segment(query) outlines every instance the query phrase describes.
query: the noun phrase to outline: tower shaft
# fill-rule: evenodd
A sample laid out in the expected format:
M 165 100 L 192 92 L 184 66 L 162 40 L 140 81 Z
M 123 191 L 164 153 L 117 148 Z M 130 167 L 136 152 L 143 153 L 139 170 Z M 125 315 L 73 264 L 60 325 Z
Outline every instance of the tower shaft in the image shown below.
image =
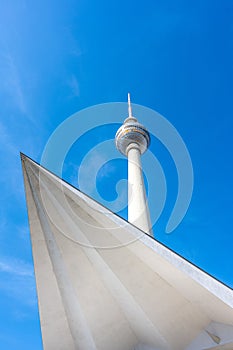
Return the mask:
M 141 155 L 140 150 L 137 144 L 131 143 L 128 147 L 128 221 L 136 226 L 145 232 L 152 235 L 151 229 L 151 225 L 149 211 L 146 197 L 145 188 L 142 170 L 141 163 Z

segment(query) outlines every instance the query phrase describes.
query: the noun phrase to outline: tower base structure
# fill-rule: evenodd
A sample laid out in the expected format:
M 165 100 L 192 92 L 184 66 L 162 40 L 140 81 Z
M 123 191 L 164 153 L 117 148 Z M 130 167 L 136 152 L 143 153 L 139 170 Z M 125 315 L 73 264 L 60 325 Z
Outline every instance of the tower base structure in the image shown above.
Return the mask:
M 210 349 L 233 350 L 233 291 L 229 288 L 167 248 L 139 229 L 127 222 L 23 155 L 22 162 L 30 227 L 41 326 L 44 350 L 93 350 L 191 350 Z

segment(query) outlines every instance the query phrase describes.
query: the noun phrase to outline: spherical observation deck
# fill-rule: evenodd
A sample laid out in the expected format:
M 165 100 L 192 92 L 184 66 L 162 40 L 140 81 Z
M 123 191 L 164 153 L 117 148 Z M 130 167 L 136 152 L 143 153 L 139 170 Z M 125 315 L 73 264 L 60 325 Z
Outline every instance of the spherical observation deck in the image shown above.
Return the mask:
M 133 117 L 128 117 L 125 121 L 123 125 L 119 128 L 116 134 L 115 139 L 116 146 L 119 151 L 127 157 L 127 153 L 129 145 L 133 143 L 137 145 L 139 149 L 141 154 L 142 154 L 146 151 L 149 146 L 150 142 L 150 137 L 149 133 L 145 127 L 142 124 L 138 123 L 137 119 Z

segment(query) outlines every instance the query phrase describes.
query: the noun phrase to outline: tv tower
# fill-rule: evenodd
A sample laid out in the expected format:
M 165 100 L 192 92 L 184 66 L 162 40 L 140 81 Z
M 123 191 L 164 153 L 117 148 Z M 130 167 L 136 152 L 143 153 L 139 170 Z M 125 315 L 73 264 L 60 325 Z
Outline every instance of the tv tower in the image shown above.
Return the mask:
M 148 149 L 150 142 L 150 137 L 149 133 L 143 125 L 138 122 L 136 118 L 132 114 L 132 110 L 130 98 L 130 94 L 128 92 L 128 115 L 123 124 L 118 130 L 115 137 L 116 146 L 119 151 L 128 158 L 128 221 L 152 236 L 151 224 L 147 201 L 141 164 L 141 155 Z

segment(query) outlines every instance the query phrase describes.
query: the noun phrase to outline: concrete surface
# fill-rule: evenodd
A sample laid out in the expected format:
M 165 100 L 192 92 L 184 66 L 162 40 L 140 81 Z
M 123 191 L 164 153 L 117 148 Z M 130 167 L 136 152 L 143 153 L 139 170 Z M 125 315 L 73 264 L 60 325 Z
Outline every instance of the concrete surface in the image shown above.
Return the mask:
M 220 349 L 233 350 L 233 336 L 232 332 L 233 320 L 233 291 L 179 256 L 155 240 L 49 172 L 22 154 L 22 160 L 31 236 L 37 288 L 43 344 L 45 350 L 70 350 L 74 349 L 87 350 L 91 349 L 106 350 L 161 350 L 165 349 L 182 350 Z M 209 330 L 221 339 L 218 345 L 205 331 Z

